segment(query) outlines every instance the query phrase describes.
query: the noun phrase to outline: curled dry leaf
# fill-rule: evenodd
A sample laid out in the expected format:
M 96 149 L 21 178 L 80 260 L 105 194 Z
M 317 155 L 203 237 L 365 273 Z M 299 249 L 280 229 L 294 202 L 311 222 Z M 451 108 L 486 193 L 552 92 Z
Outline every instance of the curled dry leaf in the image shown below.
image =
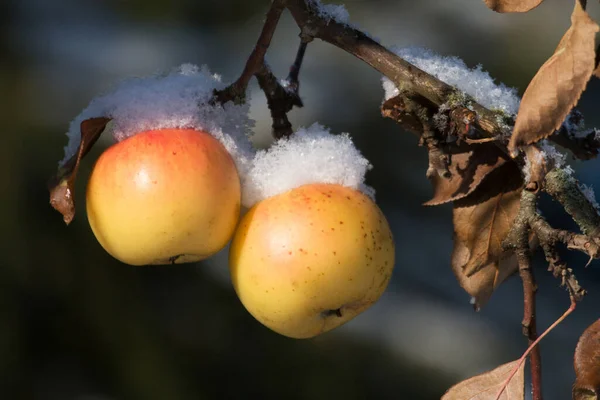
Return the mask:
M 501 283 L 518 270 L 518 264 L 515 254 L 503 254 L 503 258 L 499 259 L 481 267 L 479 271 L 470 276 L 466 275 L 462 266 L 466 264 L 470 252 L 464 242 L 455 242 L 452 257 L 452 263 L 453 271 L 461 287 L 472 297 L 475 310 L 479 311 L 489 300 L 495 290 Z
M 531 10 L 541 4 L 543 0 L 484 0 L 487 6 L 491 9 L 497 12 L 502 13 L 513 13 L 526 12 Z
M 50 205 L 61 213 L 66 224 L 68 224 L 73 220 L 75 213 L 74 196 L 74 184 L 81 160 L 89 151 L 104 130 L 111 118 L 100 117 L 84 120 L 81 124 L 81 141 L 79 145 L 77 153 L 66 162 L 52 179 L 49 186 L 50 196 Z
M 508 161 L 507 156 L 503 153 L 492 143 L 485 143 L 485 144 L 470 146 L 464 146 L 465 151 L 451 155 L 451 162 L 448 168 L 451 174 L 449 179 L 442 178 L 435 174 L 430 178 L 434 191 L 433 197 L 423 205 L 432 206 L 439 205 L 466 197 L 474 191 L 488 174 Z
M 490 173 L 474 192 L 466 198 L 454 202 L 453 216 L 455 248 L 465 247 L 462 257 L 453 259 L 453 269 L 462 271 L 466 277 L 470 277 L 483 268 L 492 265 L 498 266 L 498 262 L 507 255 L 502 247 L 502 243 L 509 232 L 518 213 L 520 205 L 520 199 L 523 183 L 519 167 L 513 162 L 509 162 Z M 498 277 L 505 274 L 497 271 Z
M 409 110 L 406 104 L 406 98 L 402 95 L 397 95 L 385 101 L 381 106 L 381 112 L 383 117 L 392 119 L 399 124 L 405 129 L 420 136 L 423 131 L 423 125 L 417 116 Z
M 518 363 L 518 360 L 500 366 L 495 369 L 468 379 L 457 384 L 448 390 L 440 400 L 494 400 L 499 390 Z M 510 381 L 504 392 L 500 397 L 500 400 L 522 400 L 525 398 L 524 387 L 524 362 Z
M 576 380 L 573 389 L 573 400 L 598 400 L 600 397 L 600 318 L 585 330 L 580 338 L 575 351 L 574 362 L 574 367 L 576 375 Z
M 595 35 L 600 28 L 589 16 L 577 0 L 571 18 L 571 25 L 561 40 L 553 55 L 544 63 L 532 80 L 524 93 L 512 136 L 509 145 L 509 149 L 512 154 L 516 153 L 518 147 L 536 142 L 551 135 L 559 128 L 573 107 L 577 103 L 589 80 L 595 67 Z

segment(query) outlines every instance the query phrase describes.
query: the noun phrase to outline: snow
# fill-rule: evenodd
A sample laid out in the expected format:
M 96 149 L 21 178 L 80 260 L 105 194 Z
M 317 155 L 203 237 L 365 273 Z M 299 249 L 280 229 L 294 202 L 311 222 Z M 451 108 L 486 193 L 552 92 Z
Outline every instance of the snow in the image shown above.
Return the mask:
M 249 106 L 227 103 L 223 106 L 209 105 L 214 89 L 220 89 L 226 86 L 217 75 L 211 74 L 207 68 L 184 64 L 167 74 L 126 80 L 117 85 L 112 91 L 97 97 L 72 121 L 68 133 L 69 141 L 65 149 L 65 157 L 61 162 L 61 166 L 76 153 L 80 140 L 80 124 L 85 119 L 104 116 L 112 118 L 112 138 L 118 142 L 143 131 L 170 128 L 192 128 L 210 133 L 224 145 L 236 163 L 242 184 L 242 204 L 248 208 L 257 202 L 303 185 L 313 183 L 324 183 L 337 184 L 357 189 L 374 198 L 374 190 L 364 183 L 366 173 L 371 167 L 369 161 L 358 151 L 347 133 L 336 135 L 317 123 L 306 129 L 301 128 L 291 137 L 276 141 L 269 149 L 256 152 L 249 139 L 254 123 L 248 116 Z
M 515 88 L 510 88 L 501 83 L 496 83 L 489 73 L 482 70 L 482 66 L 478 65 L 474 68 L 469 68 L 460 58 L 453 56 L 441 56 L 426 48 L 414 47 L 401 48 L 397 47 L 391 47 L 392 51 L 400 57 L 424 71 L 436 77 L 442 81 L 464 92 L 472 97 L 480 104 L 489 109 L 501 111 L 510 116 L 516 115 L 519 109 L 520 99 Z M 385 101 L 399 94 L 398 88 L 385 76 L 382 81 L 385 92 Z
M 328 4 L 324 4 L 317 0 L 312 0 L 317 9 L 319 16 L 320 16 L 329 20 L 334 20 L 337 22 L 348 25 L 350 19 L 349 14 L 344 5 Z
M 248 117 L 249 105 L 235 105 L 230 102 L 221 107 L 208 104 L 214 89 L 220 89 L 226 86 L 218 75 L 210 73 L 206 66 L 200 68 L 190 64 L 184 64 L 165 75 L 159 75 L 124 80 L 111 91 L 93 99 L 88 106 L 71 123 L 67 134 L 69 140 L 65 150 L 65 158 L 60 162 L 61 166 L 75 154 L 80 142 L 80 124 L 85 119 L 104 116 L 112 118 L 113 129 L 112 136 L 115 141 L 120 141 L 143 131 L 170 128 L 190 128 L 208 132 L 220 141 L 230 153 L 235 162 L 242 181 L 245 176 L 255 152 L 249 139 L 254 122 Z
M 365 173 L 372 168 L 368 160 L 364 157 L 354 145 L 349 135 L 345 133 L 338 135 L 331 134 L 329 130 L 320 124 L 316 123 L 308 128 L 300 128 L 291 137 L 278 140 L 269 149 L 258 151 L 254 159 L 246 181 L 242 188 L 242 202 L 244 206 L 249 207 L 262 200 L 285 192 L 300 186 L 313 183 L 322 183 L 337 184 L 356 189 L 374 198 L 374 190 L 365 184 Z

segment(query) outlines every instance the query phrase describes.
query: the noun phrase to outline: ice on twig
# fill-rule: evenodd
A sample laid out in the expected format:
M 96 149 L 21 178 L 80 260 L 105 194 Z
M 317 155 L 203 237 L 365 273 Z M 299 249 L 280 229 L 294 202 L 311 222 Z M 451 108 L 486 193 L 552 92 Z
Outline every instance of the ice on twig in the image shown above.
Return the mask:
M 301 128 L 290 137 L 281 139 L 274 143 L 269 149 L 258 151 L 254 159 L 244 186 L 242 202 L 244 206 L 249 207 L 262 200 L 290 190 L 303 185 L 314 183 L 321 183 L 338 184 L 359 190 L 374 198 L 374 190 L 365 184 L 365 174 L 372 166 L 354 145 L 350 137 L 347 133 L 336 135 L 330 133 L 328 129 L 317 123 L 308 128 Z
M 496 83 L 494 79 L 479 65 L 474 68 L 467 67 L 463 60 L 454 56 L 441 56 L 426 48 L 413 47 L 401 48 L 392 46 L 391 50 L 401 58 L 442 81 L 473 97 L 478 103 L 489 109 L 501 111 L 510 116 L 516 115 L 518 111 L 520 100 L 516 89 L 508 87 L 501 83 Z M 385 92 L 385 99 L 387 100 L 399 94 L 398 88 L 385 76 L 382 81 Z

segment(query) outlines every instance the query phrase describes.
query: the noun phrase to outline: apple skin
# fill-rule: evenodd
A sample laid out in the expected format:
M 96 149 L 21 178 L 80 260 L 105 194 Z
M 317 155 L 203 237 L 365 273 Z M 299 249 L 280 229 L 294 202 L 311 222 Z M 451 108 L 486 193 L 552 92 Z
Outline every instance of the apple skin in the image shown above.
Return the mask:
M 386 288 L 391 277 L 395 258 L 393 237 L 384 215 L 371 199 L 357 190 L 334 184 L 308 184 L 261 201 L 251 208 L 243 217 L 234 236 L 230 250 L 230 270 L 233 286 L 241 302 L 254 318 L 275 332 L 293 338 L 311 338 L 346 323 L 378 300 Z
M 168 264 L 198 261 L 207 258 L 222 249 L 231 238 L 239 219 L 241 196 L 240 180 L 232 157 L 218 140 L 209 134 L 191 129 L 162 129 L 142 132 L 113 145 L 103 152 L 95 164 L 87 186 L 86 205 L 88 219 L 92 230 L 102 247 L 115 258 L 129 265 Z

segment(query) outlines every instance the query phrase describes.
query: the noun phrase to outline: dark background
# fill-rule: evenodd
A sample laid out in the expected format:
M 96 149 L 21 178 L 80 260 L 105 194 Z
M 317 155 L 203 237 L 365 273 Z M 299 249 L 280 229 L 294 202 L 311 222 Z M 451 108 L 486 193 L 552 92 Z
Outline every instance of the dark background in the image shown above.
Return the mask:
M 379 74 L 346 53 L 318 41 L 309 46 L 300 79 L 305 108 L 291 112 L 293 124 L 307 126 L 316 120 L 339 132 L 348 131 L 375 168 L 369 175 L 369 182 L 377 191 L 377 199 L 390 222 L 397 242 L 397 262 L 393 281 L 379 303 L 347 325 L 315 339 L 298 341 L 276 335 L 252 319 L 234 295 L 228 278 L 225 252 L 204 263 L 170 267 L 130 267 L 113 260 L 96 241 L 85 219 L 84 188 L 93 160 L 109 143 L 107 134 L 83 165 L 77 185 L 78 214 L 69 228 L 49 205 L 46 184 L 63 155 L 68 124 L 96 94 L 123 78 L 168 70 L 182 63 L 207 64 L 229 82 L 239 74 L 259 32 L 268 1 L 234 0 L 102 0 L 1 0 L 0 5 L 0 113 L 3 143 L 0 147 L 0 398 L 45 400 L 172 399 L 270 398 L 285 399 L 438 399 L 450 384 L 517 358 L 526 347 L 521 333 L 522 293 L 518 277 L 506 282 L 481 312 L 475 314 L 448 265 L 452 246 L 451 205 L 431 208 L 420 206 L 432 193 L 425 175 L 426 153 L 416 146 L 416 139 L 379 115 L 382 93 Z M 350 1 L 345 2 L 354 22 L 387 44 L 428 46 L 440 53 L 460 56 L 471 66 L 481 63 L 496 78 L 522 91 L 568 27 L 572 1 L 549 0 L 527 15 L 502 15 L 490 12 L 480 0 L 382 0 Z M 579 334 L 599 316 L 600 283 L 597 262 L 585 270 L 586 257 L 578 255 L 568 258 L 583 285 L 590 293 L 577 310 L 542 343 L 546 399 L 568 399 L 573 380 L 572 355 Z M 541 331 L 569 307 L 568 295 L 549 274 L 538 254 L 539 324 Z M 288 14 L 282 20 L 267 59 L 282 78 L 296 51 L 298 31 Z M 256 145 L 268 145 L 270 120 L 263 95 L 252 85 L 252 116 L 257 120 Z M 589 125 L 600 125 L 597 108 L 600 85 L 594 80 L 580 103 Z M 598 185 L 598 160 L 572 164 L 584 182 Z M 557 227 L 574 227 L 559 207 L 545 199 L 543 212 Z M 600 17 L 598 4 L 590 2 L 591 15 Z

